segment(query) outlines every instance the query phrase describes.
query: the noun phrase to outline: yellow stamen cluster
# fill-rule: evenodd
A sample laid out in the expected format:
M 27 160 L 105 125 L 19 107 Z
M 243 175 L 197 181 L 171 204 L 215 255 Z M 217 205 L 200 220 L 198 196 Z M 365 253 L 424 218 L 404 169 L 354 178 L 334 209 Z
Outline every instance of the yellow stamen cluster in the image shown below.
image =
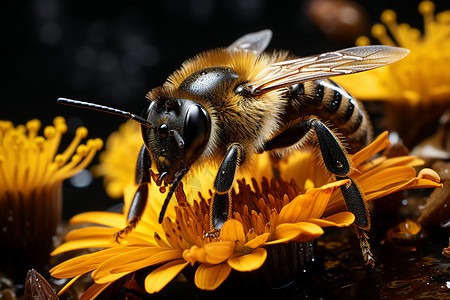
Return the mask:
M 255 179 L 252 179 L 252 187 L 246 183 L 246 179 L 238 180 L 238 185 L 239 193 L 233 192 L 233 218 L 241 223 L 243 227 L 243 232 L 247 235 L 242 240 L 250 241 L 261 235 L 273 233 L 273 228 L 277 223 L 277 218 L 283 207 L 290 203 L 297 196 L 306 192 L 300 190 L 294 180 L 289 183 L 280 179 L 273 178 L 270 183 L 264 176 L 262 182 L 258 184 Z M 162 247 L 170 247 L 176 249 L 188 249 L 194 245 L 200 247 L 211 242 L 216 241 L 219 237 L 212 234 L 204 234 L 210 232 L 209 223 L 209 206 L 208 201 L 200 194 L 200 199 L 190 204 L 184 200 L 178 198 L 179 205 L 175 207 L 176 215 L 175 222 L 167 217 L 162 224 L 167 241 L 170 245 L 166 244 L 161 237 L 155 234 L 155 240 Z M 240 251 L 245 251 L 242 247 L 238 247 Z
M 83 138 L 87 137 L 87 129 L 82 127 L 77 130 L 74 138 L 67 148 L 61 153 L 57 155 L 63 134 L 67 132 L 67 126 L 63 117 L 56 117 L 53 126 L 48 126 L 43 129 L 43 136 L 38 135 L 42 123 L 38 120 L 32 120 L 23 125 L 15 127 L 8 121 L 0 121 L 0 239 L 6 256 L 5 260 L 17 261 L 21 260 L 24 270 L 20 270 L 19 262 L 14 266 L 18 271 L 18 276 L 22 276 L 21 272 L 34 268 L 38 269 L 47 263 L 47 259 L 52 247 L 52 238 L 55 234 L 57 226 L 61 219 L 62 211 L 62 182 L 83 169 L 91 162 L 95 154 L 102 146 L 102 141 L 98 139 L 88 140 L 86 144 L 80 144 Z
M 80 145 L 81 140 L 87 136 L 87 129 L 82 127 L 77 130 L 74 138 L 68 147 L 60 154 L 56 154 L 60 145 L 62 135 L 67 131 L 67 127 L 64 118 L 58 117 L 54 119 L 54 126 L 48 126 L 43 130 L 44 136 L 38 136 L 38 132 L 41 126 L 40 121 L 35 119 L 28 122 L 25 126 L 20 125 L 15 128 L 10 121 L 0 121 L 0 187 L 2 192 L 19 193 L 26 195 L 40 187 L 53 185 L 62 181 L 74 175 L 78 172 L 87 167 L 97 151 L 102 148 L 102 142 L 100 139 L 88 140 L 87 144 Z
M 423 16 L 424 24 L 424 35 L 417 29 L 405 23 L 397 24 L 397 14 L 392 10 L 385 10 L 380 17 L 383 24 L 374 24 L 371 34 L 383 44 L 393 46 L 399 46 L 412 50 L 406 58 L 399 62 L 388 66 L 390 76 L 385 78 L 382 83 L 391 92 L 399 91 L 401 96 L 411 104 L 417 104 L 432 101 L 450 101 L 450 74 L 447 70 L 450 63 L 450 10 L 434 14 L 435 6 L 432 1 L 422 1 L 418 9 Z M 369 38 L 362 36 L 355 42 L 359 46 L 370 44 Z
M 254 192 L 244 180 L 238 181 L 239 189 L 239 196 L 235 195 L 236 200 L 233 203 L 233 217 L 241 222 L 244 228 L 244 232 L 248 232 L 247 240 L 250 240 L 261 234 L 270 232 L 271 228 L 271 224 L 275 225 L 278 216 L 282 208 L 292 201 L 298 195 L 306 193 L 300 190 L 294 180 L 289 183 L 280 179 L 272 178 L 271 183 L 263 177 L 260 188 L 257 182 L 252 177 L 252 185 L 255 191 Z

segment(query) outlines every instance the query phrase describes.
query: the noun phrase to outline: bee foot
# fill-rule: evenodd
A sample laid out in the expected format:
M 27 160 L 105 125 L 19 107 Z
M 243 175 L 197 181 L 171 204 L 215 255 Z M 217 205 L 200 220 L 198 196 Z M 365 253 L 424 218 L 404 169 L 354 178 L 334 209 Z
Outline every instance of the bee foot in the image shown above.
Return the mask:
M 125 237 L 122 235 L 128 235 L 136 226 L 138 221 L 136 220 L 131 220 L 127 226 L 121 230 L 115 233 L 113 237 L 116 242 L 119 243 L 121 242 L 119 241 Z
M 370 245 L 368 241 L 369 237 L 368 239 L 367 231 L 363 229 L 359 228 L 355 226 L 355 230 L 360 242 L 360 246 L 365 262 L 366 265 L 371 265 L 372 268 L 376 267 L 375 266 L 375 260 L 372 253 L 370 249 Z

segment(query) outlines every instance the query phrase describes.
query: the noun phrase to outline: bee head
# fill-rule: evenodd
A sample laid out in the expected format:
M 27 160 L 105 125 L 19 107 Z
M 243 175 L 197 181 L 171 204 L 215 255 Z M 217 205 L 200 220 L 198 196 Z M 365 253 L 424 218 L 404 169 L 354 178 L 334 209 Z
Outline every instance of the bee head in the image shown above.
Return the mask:
M 147 119 L 152 125 L 151 127 L 145 126 L 141 127 L 144 141 L 160 175 L 160 180 L 164 180 L 165 184 L 172 184 L 175 179 L 180 172 L 186 172 L 189 168 L 203 152 L 208 141 L 211 128 L 211 122 L 210 117 L 206 109 L 196 102 L 186 99 L 171 98 L 164 100 L 152 100 L 144 112 L 143 118 Z

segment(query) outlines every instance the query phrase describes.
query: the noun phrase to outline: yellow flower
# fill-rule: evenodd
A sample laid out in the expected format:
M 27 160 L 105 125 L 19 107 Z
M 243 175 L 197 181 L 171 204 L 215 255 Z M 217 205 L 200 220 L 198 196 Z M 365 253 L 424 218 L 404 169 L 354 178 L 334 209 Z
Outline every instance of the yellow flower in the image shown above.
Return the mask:
M 418 105 L 424 102 L 427 103 L 444 101 L 448 103 L 450 99 L 450 75 L 447 70 L 450 65 L 450 10 L 442 12 L 434 16 L 434 4 L 430 1 L 423 1 L 419 6 L 419 12 L 424 16 L 424 36 L 417 28 L 412 28 L 407 24 L 397 24 L 396 19 L 396 13 L 391 10 L 385 10 L 380 17 L 385 25 L 379 24 L 374 25 L 372 29 L 372 35 L 385 45 L 405 47 L 410 50 L 410 54 L 400 61 L 385 67 L 355 75 L 338 78 L 337 81 L 347 87 L 353 95 L 361 99 L 396 101 L 406 102 L 412 105 Z M 360 37 L 357 41 L 357 45 L 366 45 L 370 43 L 368 37 Z M 386 32 L 386 26 L 390 33 Z
M 136 160 L 140 149 L 143 144 L 141 132 L 139 123 L 129 120 L 121 125 L 118 131 L 111 134 L 107 140 L 105 146 L 105 151 L 101 153 L 99 158 L 100 164 L 93 167 L 92 171 L 95 176 L 104 176 L 104 181 L 105 189 L 108 195 L 113 198 L 119 198 L 123 196 L 123 192 L 126 187 L 134 182 L 134 176 L 136 164 Z
M 195 269 L 194 281 L 197 287 L 206 290 L 213 290 L 220 286 L 232 272 L 256 272 L 265 265 L 266 261 L 272 259 L 268 252 L 287 243 L 311 241 L 323 234 L 323 227 L 331 226 L 344 227 L 353 223 L 354 215 L 346 210 L 339 186 L 347 184 L 347 180 L 328 183 L 325 176 L 318 176 L 321 165 L 306 169 L 307 176 L 301 175 L 289 183 L 281 179 L 263 180 L 251 179 L 251 187 L 245 179 L 239 180 L 233 195 L 233 215 L 217 234 L 204 234 L 209 232 L 209 202 L 201 196 L 198 201 L 177 193 L 178 205 L 170 204 L 162 225 L 157 223 L 160 208 L 165 197 L 155 184 L 150 184 L 149 204 L 140 222 L 134 230 L 117 243 L 113 239 L 113 234 L 126 226 L 126 215 L 136 188 L 130 186 L 125 193 L 125 208 L 123 214 L 108 212 L 90 212 L 77 215 L 71 220 L 72 224 L 92 223 L 96 225 L 71 231 L 66 237 L 66 243 L 54 250 L 53 255 L 76 249 L 93 248 L 106 248 L 96 252 L 73 258 L 58 265 L 51 270 L 52 277 L 61 278 L 75 278 L 67 284 L 66 288 L 82 275 L 91 272 L 94 283 L 84 294 L 85 299 L 94 297 L 115 281 L 122 277 L 149 266 L 154 267 L 145 278 L 145 288 L 148 293 L 158 292 L 183 270 L 189 268 Z M 354 169 L 352 174 L 359 182 L 369 201 L 387 194 L 406 189 L 439 186 L 439 177 L 431 170 L 422 170 L 417 177 L 412 166 L 421 162 L 409 156 L 389 159 L 383 156 L 370 162 L 366 162 L 370 157 L 389 146 L 385 133 L 372 144 L 354 155 Z M 297 175 L 300 166 L 309 166 L 315 160 L 301 152 L 291 158 L 297 163 L 280 165 L 281 178 L 289 178 L 289 172 Z M 262 156 L 253 171 L 258 177 L 267 171 L 268 156 Z M 289 168 L 297 169 L 297 173 L 293 172 Z
M 78 128 L 75 136 L 71 143 L 61 154 L 57 154 L 61 139 L 67 128 L 64 118 L 58 116 L 54 121 L 54 126 L 47 126 L 43 131 L 43 136 L 38 135 L 41 124 L 39 120 L 32 120 L 23 125 L 15 127 L 8 121 L 0 121 L 0 229 L 0 238 L 3 250 L 8 249 L 13 256 L 18 256 L 22 260 L 33 254 L 44 259 L 44 262 L 26 261 L 26 271 L 31 267 L 39 268 L 45 262 L 52 247 L 52 238 L 55 234 L 57 225 L 61 218 L 62 208 L 62 182 L 88 166 L 97 151 L 102 147 L 102 140 L 88 140 L 87 145 L 80 145 L 81 140 L 87 136 L 87 128 Z
M 219 235 L 210 237 L 204 235 L 209 231 L 209 207 L 205 198 L 190 204 L 186 201 L 180 201 L 178 206 L 171 205 L 171 209 L 161 226 L 157 222 L 160 206 L 165 196 L 160 194 L 155 184 L 150 185 L 153 204 L 146 212 L 136 229 L 122 239 L 119 244 L 113 241 L 112 235 L 125 226 L 126 215 L 122 214 L 99 212 L 80 214 L 71 220 L 71 224 L 92 223 L 109 227 L 90 227 L 74 230 L 66 236 L 67 242 L 55 250 L 53 254 L 81 248 L 103 247 L 107 249 L 75 258 L 62 263 L 51 270 L 52 276 L 59 278 L 75 277 L 91 271 L 95 282 L 94 289 L 102 289 L 119 278 L 148 266 L 160 266 L 150 273 L 145 281 L 146 291 L 152 293 L 159 291 L 189 264 L 198 266 L 195 275 L 195 283 L 199 288 L 207 290 L 216 289 L 228 276 L 232 268 L 240 272 L 256 270 L 261 267 L 267 256 L 265 247 L 275 244 L 291 241 L 303 242 L 312 240 L 324 233 L 321 227 L 332 226 L 347 226 L 353 223 L 354 215 L 348 212 L 343 212 L 321 219 L 322 214 L 333 192 L 346 181 L 335 182 L 303 193 L 294 186 L 282 181 L 274 182 L 266 187 L 265 194 L 268 198 L 268 203 L 260 200 L 261 195 L 253 194 L 249 186 L 241 181 L 239 194 L 235 195 L 233 218 L 225 223 Z M 127 209 L 135 190 L 130 188 L 125 196 Z M 279 198 L 283 191 L 290 189 L 294 191 Z M 248 208 L 256 206 L 256 210 L 250 213 Z M 260 185 L 257 190 L 264 190 Z
M 372 35 L 383 44 L 403 47 L 410 50 L 410 54 L 399 62 L 374 70 L 355 75 L 344 76 L 335 80 L 349 90 L 353 96 L 362 100 L 377 100 L 386 101 L 389 125 L 400 134 L 409 148 L 418 142 L 418 136 L 424 133 L 423 128 L 437 120 L 450 106 L 450 74 L 448 70 L 450 66 L 450 10 L 433 15 L 435 7 L 433 1 L 422 1 L 419 6 L 419 12 L 423 15 L 424 23 L 424 33 L 404 23 L 398 24 L 396 20 L 396 13 L 391 10 L 384 11 L 381 16 L 381 20 L 384 24 L 375 24 L 372 29 Z M 360 37 L 355 43 L 360 46 L 370 44 L 369 37 Z

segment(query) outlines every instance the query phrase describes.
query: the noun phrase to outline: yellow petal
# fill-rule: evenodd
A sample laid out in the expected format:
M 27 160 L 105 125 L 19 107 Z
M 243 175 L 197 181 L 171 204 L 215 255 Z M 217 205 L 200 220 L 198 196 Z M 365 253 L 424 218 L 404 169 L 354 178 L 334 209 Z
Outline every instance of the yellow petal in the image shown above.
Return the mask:
M 89 223 L 98 224 L 102 225 L 121 229 L 126 226 L 126 219 L 124 215 L 116 213 L 108 212 L 85 212 L 87 213 L 82 213 L 75 216 L 70 220 L 70 224 L 80 224 Z
M 183 259 L 178 259 L 165 264 L 151 272 L 145 279 L 145 290 L 150 294 L 158 292 L 163 288 L 176 276 L 187 266 L 189 262 L 187 262 Z
M 306 194 L 313 198 L 314 202 L 311 208 L 308 218 L 320 218 L 325 210 L 327 206 L 332 194 L 341 186 L 348 183 L 348 180 L 340 180 L 335 182 L 334 182 L 321 186 L 323 187 L 308 190 Z
M 339 213 L 338 213 L 322 219 L 309 219 L 308 222 L 313 223 L 320 226 L 321 227 L 331 227 L 329 226 L 338 227 L 345 227 L 349 226 L 354 222 L 355 218 L 354 214 L 350 212 L 341 212 Z
M 275 228 L 274 240 L 266 243 L 266 245 L 282 243 L 293 241 L 303 242 L 310 241 L 316 238 L 324 233 L 322 228 L 316 224 L 305 222 L 300 222 L 296 223 L 287 223 L 279 225 Z
M 151 256 L 141 260 L 136 260 L 136 259 L 131 262 L 127 263 L 128 262 L 122 262 L 122 264 L 116 267 L 111 269 L 111 273 L 116 273 L 127 272 L 131 270 L 135 270 L 143 267 L 157 265 L 165 262 L 174 260 L 182 257 L 182 250 L 172 249 L 166 249 L 152 255 Z
M 87 239 L 95 237 L 96 238 L 100 238 L 106 240 L 112 240 L 113 235 L 117 232 L 117 228 L 102 227 L 96 226 L 98 227 L 85 227 L 77 229 L 75 229 L 71 231 L 65 236 L 65 240 L 67 241 L 81 239 Z
M 103 239 L 89 238 L 91 239 L 87 239 L 79 240 L 69 241 L 56 248 L 51 254 L 52 255 L 56 255 L 65 252 L 73 250 L 83 249 L 90 248 L 104 248 L 113 246 L 113 242 L 112 238 L 106 239 L 108 240 Z
M 182 254 L 182 250 L 167 249 L 156 247 L 145 247 L 116 256 L 109 259 L 104 262 L 92 273 L 92 277 L 96 283 L 104 283 L 111 280 L 115 280 L 125 275 L 142 268 L 158 264 L 172 260 L 179 259 Z
M 240 221 L 233 219 L 229 219 L 231 220 L 226 221 L 223 225 L 220 232 L 220 238 L 224 241 L 238 241 L 245 242 L 245 239 L 246 240 L 243 226 Z
M 247 254 L 237 253 L 235 254 L 227 260 L 228 264 L 234 269 L 241 272 L 247 272 L 255 270 L 260 268 L 264 263 L 267 257 L 267 253 L 266 249 L 262 248 L 257 248 L 251 252 Z
M 375 154 L 387 148 L 390 144 L 389 140 L 388 139 L 388 132 L 386 131 L 381 134 L 370 144 L 352 156 L 352 161 L 355 166 L 357 166 L 368 160 L 370 158 Z
M 414 178 L 404 183 L 399 183 L 392 187 L 378 191 L 370 192 L 366 194 L 366 200 L 369 201 L 380 198 L 393 193 L 409 189 L 428 188 L 438 188 L 442 187 L 442 184 L 427 179 Z
M 425 169 L 419 172 L 419 176 L 415 177 L 415 172 L 413 168 L 406 166 L 399 167 L 383 170 L 370 177 L 365 176 L 362 175 L 358 180 L 360 187 L 365 193 L 365 201 L 368 202 L 393 193 L 409 189 L 426 188 L 435 188 L 442 187 L 439 176 L 434 171 L 429 169 Z M 329 203 L 323 215 L 329 215 L 346 210 L 344 201 L 341 193 L 335 193 Z
M 200 264 L 196 271 L 194 279 L 195 283 L 197 287 L 203 290 L 214 290 L 222 284 L 228 276 L 232 268 L 226 263 L 221 263 L 223 264 L 216 265 Z
M 110 282 L 103 284 L 99 284 L 95 283 L 88 288 L 81 296 L 79 299 L 80 300 L 87 300 L 94 299 L 102 292 L 111 284 L 114 282 Z
M 288 223 L 295 223 L 301 221 L 305 221 L 311 218 L 320 218 L 324 211 L 333 192 L 342 185 L 347 183 L 349 180 L 340 180 L 323 186 L 319 188 L 315 188 L 308 190 L 306 194 L 299 195 L 287 205 L 283 207 L 277 219 L 277 224 Z
M 252 248 L 256 248 L 262 245 L 266 242 L 270 235 L 270 233 L 264 233 L 260 235 L 247 242 L 244 246 Z
M 57 296 L 60 296 L 66 292 L 72 285 L 75 281 L 79 279 L 82 275 L 79 275 L 73 278 L 62 287 L 64 288 L 62 288 L 58 291 Z
M 105 261 L 111 258 L 127 252 L 139 249 L 139 247 L 117 247 L 113 248 L 107 249 L 92 253 L 79 256 L 73 258 L 65 261 L 52 268 L 50 271 L 53 277 L 62 278 L 68 278 L 72 277 L 92 271 Z
M 423 168 L 419 173 L 417 177 L 420 179 L 426 179 L 432 181 L 436 183 L 440 183 L 440 179 L 441 180 L 438 174 L 433 170 L 428 168 Z
M 374 173 L 384 169 L 401 166 L 407 166 L 414 167 L 419 166 L 424 164 L 424 161 L 415 157 L 411 156 L 404 156 L 389 158 L 382 156 L 371 160 L 358 166 L 358 172 L 352 172 L 351 175 L 354 178 L 358 178 L 362 174 L 368 173 L 370 172 Z
M 194 245 L 189 249 L 184 250 L 183 254 L 183 258 L 193 264 L 196 262 L 211 264 L 218 264 L 226 260 L 232 255 L 234 247 L 234 242 L 230 241 L 225 241 L 221 242 L 214 242 L 206 244 L 200 247 Z
M 365 193 L 369 193 L 373 191 L 378 191 L 393 186 L 397 184 L 415 177 L 416 171 L 412 167 L 404 166 L 400 166 L 387 169 L 377 171 L 376 173 L 369 172 L 361 175 L 358 179 L 358 183 L 360 184 L 363 189 Z
M 291 202 L 283 207 L 277 219 L 277 224 L 284 223 L 294 223 L 298 221 L 303 218 L 303 219 L 307 219 L 309 215 L 307 209 L 311 207 L 314 200 L 308 196 L 304 194 L 302 194 L 293 199 Z

